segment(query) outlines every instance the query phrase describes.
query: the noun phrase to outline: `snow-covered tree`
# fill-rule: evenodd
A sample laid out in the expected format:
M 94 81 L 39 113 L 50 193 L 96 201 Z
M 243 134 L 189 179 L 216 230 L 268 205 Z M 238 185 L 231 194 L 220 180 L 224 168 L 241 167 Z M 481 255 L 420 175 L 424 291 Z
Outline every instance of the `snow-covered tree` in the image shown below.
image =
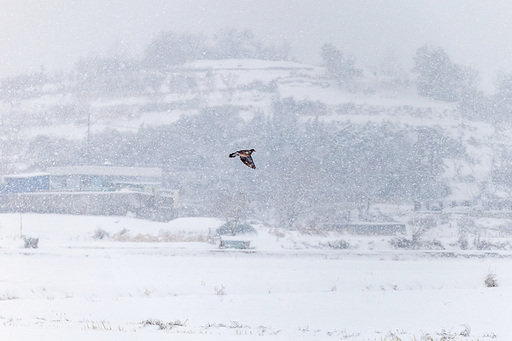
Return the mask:
M 143 64 L 148 68 L 161 69 L 176 65 L 180 65 L 190 60 L 203 59 L 207 51 L 207 38 L 200 34 L 175 34 L 177 33 L 166 31 L 168 32 L 163 32 L 146 47 Z
M 356 79 L 362 76 L 362 70 L 355 66 L 355 59 L 344 55 L 342 51 L 338 49 L 332 44 L 324 44 L 321 49 L 321 56 L 328 71 L 329 75 L 335 79 L 340 87 L 352 88 Z
M 435 100 L 439 100 L 449 102 L 454 102 L 460 100 L 465 93 L 474 89 L 478 73 L 474 69 L 453 63 L 448 55 L 443 48 L 425 45 L 417 49 L 414 59 L 415 64 L 412 72 L 417 75 L 416 83 L 418 94 Z

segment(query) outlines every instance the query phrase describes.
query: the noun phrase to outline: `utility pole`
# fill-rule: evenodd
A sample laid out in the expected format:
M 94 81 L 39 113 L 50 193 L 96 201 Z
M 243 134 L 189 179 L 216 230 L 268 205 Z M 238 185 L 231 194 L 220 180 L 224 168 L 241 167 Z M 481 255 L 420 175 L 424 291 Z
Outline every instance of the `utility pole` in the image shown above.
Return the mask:
M 91 116 L 90 109 L 91 108 L 87 107 L 87 142 L 86 140 L 87 146 L 86 145 L 87 151 L 86 150 L 87 155 L 87 164 L 89 165 L 91 164 L 90 155 L 90 128 Z
M 20 238 L 23 238 L 23 225 L 22 212 L 20 212 Z

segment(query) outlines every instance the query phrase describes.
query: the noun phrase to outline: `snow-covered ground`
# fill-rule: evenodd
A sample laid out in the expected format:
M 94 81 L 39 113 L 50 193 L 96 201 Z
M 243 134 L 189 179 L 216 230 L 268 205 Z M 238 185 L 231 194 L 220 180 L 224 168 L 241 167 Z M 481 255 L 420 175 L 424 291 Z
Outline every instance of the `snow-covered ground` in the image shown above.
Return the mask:
M 208 233 L 223 224 L 221 220 L 209 218 L 182 218 L 166 223 L 150 222 L 127 217 L 94 217 L 24 214 L 1 214 L 0 222 L 0 339 L 7 340 L 227 340 L 512 340 L 509 318 L 512 314 L 512 276 L 509 253 L 466 253 L 459 257 L 443 258 L 440 253 L 359 249 L 345 250 L 294 248 L 296 235 L 270 231 L 258 225 L 258 236 L 253 238 L 254 250 L 222 250 L 206 241 Z M 39 238 L 39 249 L 25 249 L 20 234 Z M 489 274 L 494 274 L 498 287 L 488 287 L 483 283 Z M 308 241 L 315 237 L 305 236 Z

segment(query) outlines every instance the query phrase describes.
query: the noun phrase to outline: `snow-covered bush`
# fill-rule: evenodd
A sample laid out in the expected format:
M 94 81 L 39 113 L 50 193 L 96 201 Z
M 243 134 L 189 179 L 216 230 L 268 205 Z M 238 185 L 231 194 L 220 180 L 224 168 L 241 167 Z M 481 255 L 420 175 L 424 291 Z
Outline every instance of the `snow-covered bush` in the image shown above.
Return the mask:
M 340 239 L 340 240 L 329 241 L 326 245 L 332 249 L 337 249 L 339 250 L 344 249 L 348 249 L 350 248 L 350 244 L 347 241 L 343 240 Z
M 389 241 L 390 245 L 398 249 L 412 249 L 414 244 L 412 240 L 405 237 L 394 237 Z
M 25 237 L 24 238 L 24 248 L 38 248 L 38 246 L 39 238 Z
M 93 239 L 96 239 L 101 240 L 107 238 L 109 235 L 109 233 L 103 229 L 99 228 L 97 228 L 94 233 L 93 235 Z
M 160 330 L 164 330 L 171 329 L 175 327 L 182 327 L 186 326 L 186 324 L 187 320 L 184 321 L 178 320 L 167 322 L 162 321 L 158 319 L 148 319 L 146 320 L 139 322 L 141 323 L 143 327 L 152 326 L 157 326 Z
M 413 235 L 411 239 L 404 237 L 394 237 L 389 241 L 390 245 L 398 249 L 410 249 L 415 250 L 419 249 L 432 250 L 444 250 L 445 248 L 441 241 L 436 239 L 428 240 L 421 239 Z
M 497 281 L 496 274 L 491 272 L 486 276 L 484 282 L 487 288 L 488 287 L 498 287 L 498 283 Z
M 223 285 L 219 285 L 221 286 L 215 286 L 214 289 L 215 295 L 219 295 L 221 296 L 226 295 L 226 293 L 225 286 Z

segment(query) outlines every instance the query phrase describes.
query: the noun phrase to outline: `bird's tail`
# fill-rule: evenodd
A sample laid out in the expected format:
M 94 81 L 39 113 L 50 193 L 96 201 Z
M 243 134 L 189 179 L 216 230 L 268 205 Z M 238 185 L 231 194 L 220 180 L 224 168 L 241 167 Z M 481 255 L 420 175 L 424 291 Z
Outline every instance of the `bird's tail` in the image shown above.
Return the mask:
M 235 152 L 228 155 L 230 156 L 228 157 L 233 158 L 237 156 L 237 153 Z

